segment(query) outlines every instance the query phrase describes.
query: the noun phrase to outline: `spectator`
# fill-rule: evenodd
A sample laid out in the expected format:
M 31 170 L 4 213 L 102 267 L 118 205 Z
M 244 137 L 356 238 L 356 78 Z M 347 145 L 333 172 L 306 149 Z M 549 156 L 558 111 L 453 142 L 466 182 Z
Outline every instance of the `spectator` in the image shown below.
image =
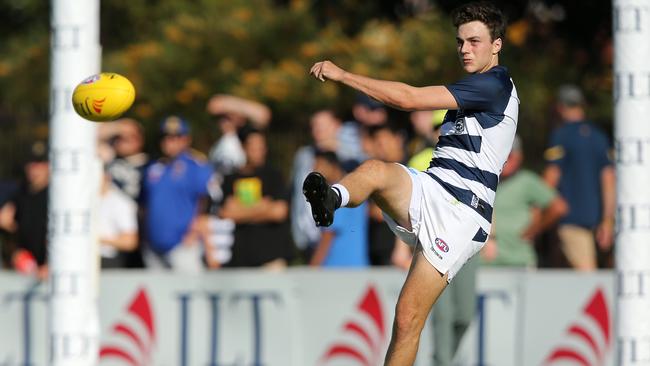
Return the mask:
M 246 128 L 241 131 L 241 139 L 246 155 L 246 164 L 233 174 L 225 177 L 223 187 L 225 200 L 220 212 L 221 218 L 232 219 L 235 223 L 235 238 L 232 250 L 232 258 L 227 265 L 231 267 L 250 267 L 263 266 L 269 268 L 285 268 L 292 256 L 293 252 L 287 220 L 288 216 L 288 201 L 286 195 L 286 189 L 280 172 L 267 164 L 267 145 L 265 135 L 257 130 Z
M 533 239 L 540 233 L 556 223 L 567 211 L 567 205 L 554 189 L 548 187 L 540 177 L 529 171 L 520 168 L 524 159 L 520 137 L 515 137 L 512 150 L 502 171 L 494 206 L 494 213 L 495 219 L 490 237 L 482 251 L 481 256 L 485 264 L 500 266 L 537 267 L 537 260 Z
M 292 174 L 291 224 L 292 236 L 298 248 L 306 252 L 308 258 L 320 239 L 320 230 L 315 224 L 311 216 L 311 211 L 302 193 L 302 183 L 307 175 L 313 168 L 317 150 L 328 151 L 336 151 L 340 145 L 337 136 L 341 126 L 341 121 L 332 110 L 319 110 L 312 115 L 310 121 L 311 135 L 313 140 L 311 144 L 299 148 L 294 156 Z
M 238 131 L 249 123 L 253 128 L 260 129 L 266 128 L 270 121 L 271 117 L 271 112 L 269 108 L 257 102 L 229 95 L 217 94 L 210 99 L 207 106 L 208 113 L 213 116 L 217 123 L 220 131 L 220 137 L 210 150 L 209 157 L 218 172 L 224 175 L 233 173 L 237 169 L 241 167 L 245 164 L 245 155 L 238 136 Z
M 340 209 L 331 226 L 321 228 L 322 234 L 310 262 L 311 266 L 336 267 L 365 267 L 370 263 L 368 253 L 368 240 L 367 236 L 368 212 L 368 204 L 364 203 L 356 207 Z M 315 155 L 315 163 L 313 169 L 322 173 L 331 185 L 343 177 L 344 171 L 335 153 L 331 152 L 318 151 Z
M 405 131 L 389 123 L 368 127 L 368 134 L 372 141 L 371 158 L 389 162 L 393 162 L 405 164 L 407 159 L 405 143 L 406 137 Z M 372 201 L 368 203 L 370 220 L 369 221 L 369 254 L 371 265 L 392 265 L 392 257 L 395 245 L 396 237 L 386 223 L 381 209 Z
M 129 197 L 135 202 L 137 202 L 142 184 L 142 179 L 146 166 L 149 161 L 149 156 L 143 151 L 145 139 L 142 125 L 136 120 L 129 118 L 123 118 L 112 123 L 114 130 L 114 134 L 111 138 L 111 145 L 115 152 L 113 160 L 109 161 L 107 165 L 107 169 L 115 186 Z M 138 245 L 134 251 L 121 251 L 119 255 L 124 260 L 124 265 L 128 268 L 143 268 L 144 264 L 141 251 L 142 247 Z M 138 227 L 143 226 L 140 223 Z
M 16 194 L 18 187 L 17 181 L 9 180 L 2 180 L 0 183 L 0 269 L 9 265 L 9 259 L 11 252 L 9 237 L 8 231 L 4 228 L 13 226 L 15 211 L 15 207 L 11 200 Z
M 346 170 L 350 170 L 368 158 L 368 152 L 364 151 L 364 147 L 371 145 L 368 140 L 367 129 L 373 126 L 381 125 L 386 123 L 388 118 L 388 113 L 386 107 L 381 103 L 371 98 L 365 94 L 358 93 L 352 111 L 354 120 L 345 122 L 339 132 L 339 139 L 340 147 L 336 153 L 346 168 Z
M 119 131 L 119 125 L 114 123 L 99 123 L 97 130 L 97 155 L 101 161 L 101 162 L 105 164 L 111 161 L 116 157 L 116 153 L 114 147 L 114 138 L 118 135 Z
M 24 166 L 24 175 L 25 179 L 13 198 L 3 206 L 2 225 L 3 229 L 13 234 L 15 245 L 15 249 L 11 256 L 12 265 L 17 271 L 36 275 L 39 279 L 47 278 L 47 227 L 48 205 L 49 172 L 48 149 L 46 143 L 42 141 L 36 141 L 30 145 L 27 154 L 27 160 Z
M 571 266 L 578 270 L 589 271 L 597 268 L 597 244 L 601 251 L 610 253 L 613 242 L 613 233 L 615 202 L 615 177 L 614 168 L 608 154 L 610 143 L 606 135 L 586 119 L 585 100 L 580 89 L 572 85 L 564 85 L 558 91 L 556 109 L 564 124 L 551 133 L 549 148 L 544 152 L 547 163 L 543 176 L 547 184 L 557 189 L 568 204 L 569 212 L 560 222 L 558 230 L 562 250 Z
M 205 258 L 207 266 L 211 269 L 218 269 L 224 264 L 229 262 L 232 257 L 232 247 L 234 243 L 234 234 L 235 224 L 233 220 L 219 217 L 213 213 L 208 215 L 202 215 L 200 219 L 200 223 L 199 227 L 203 230 L 203 239 L 206 245 L 206 249 Z
M 133 199 L 134 201 L 138 199 L 145 167 L 149 159 L 148 155 L 143 151 L 144 145 L 144 138 L 143 129 L 140 123 L 133 119 L 127 118 L 113 122 L 118 127 L 117 132 L 112 138 L 112 145 L 115 151 L 115 158 L 108 163 L 108 172 L 112 178 L 114 184 L 123 192 Z
M 126 258 L 123 253 L 133 252 L 138 245 L 137 207 L 135 201 L 128 196 L 114 185 L 110 174 L 105 170 L 100 191 L 98 229 L 100 246 L 101 264 L 101 268 L 122 268 L 126 267 Z
M 201 207 L 209 195 L 209 187 L 213 182 L 213 171 L 206 159 L 190 150 L 191 140 L 189 126 L 185 120 L 175 116 L 165 118 L 162 124 L 160 146 L 163 157 L 153 162 L 147 167 L 143 182 L 141 200 L 144 210 L 144 238 L 146 242 L 144 250 L 144 257 L 147 268 L 164 268 L 190 272 L 200 271 L 203 266 L 201 260 L 202 250 L 197 240 L 197 228 L 195 222 L 199 212 L 203 211 Z

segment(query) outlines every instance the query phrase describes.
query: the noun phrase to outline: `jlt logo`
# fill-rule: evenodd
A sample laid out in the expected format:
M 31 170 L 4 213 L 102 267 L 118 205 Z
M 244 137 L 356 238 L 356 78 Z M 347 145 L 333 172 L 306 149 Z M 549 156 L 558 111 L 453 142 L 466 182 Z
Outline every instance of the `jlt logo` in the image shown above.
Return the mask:
M 645 164 L 650 164 L 650 137 L 640 138 L 642 137 L 626 137 L 617 139 L 615 142 L 616 161 L 619 166 L 639 166 Z
M 621 298 L 643 300 L 645 297 L 650 296 L 650 271 L 626 270 L 617 273 L 617 295 Z
M 645 231 L 650 230 L 650 203 L 626 204 L 622 203 L 617 205 L 617 216 L 618 218 L 616 223 L 617 229 L 617 233 L 623 233 L 627 231 Z
M 61 25 L 53 27 L 52 32 L 52 45 L 55 50 L 74 50 L 80 47 L 81 42 L 82 27 L 75 25 L 68 25 L 64 26 Z
M 613 28 L 615 32 L 635 33 L 647 30 L 647 25 L 650 20 L 650 7 L 648 6 L 621 5 L 613 7 Z
M 614 82 L 614 100 L 617 101 L 629 99 L 636 100 L 645 100 L 650 98 L 650 73 L 637 71 L 620 71 L 615 73 Z
M 90 234 L 91 220 L 91 211 L 87 209 L 79 209 L 75 210 L 65 209 L 53 209 L 49 215 L 48 226 L 48 233 L 52 240 L 56 240 L 58 236 L 65 236 L 64 240 L 69 240 L 69 236 L 86 236 Z
M 633 337 L 619 337 L 618 342 L 618 348 L 617 365 L 646 365 L 650 363 L 650 336 Z
M 265 303 L 281 304 L 281 296 L 274 292 L 257 292 L 235 291 L 227 294 L 203 292 L 199 293 L 181 293 L 176 298 L 180 311 L 178 335 L 174 335 L 178 340 L 178 360 L 169 360 L 170 364 L 185 366 L 196 364 L 196 355 L 190 351 L 198 341 L 208 345 L 208 354 L 200 356 L 202 365 L 217 366 L 240 364 L 251 366 L 269 365 L 263 358 L 265 349 L 262 335 L 263 323 L 261 305 Z M 108 337 L 102 344 L 100 352 L 102 361 L 123 363 L 134 366 L 145 366 L 152 365 L 157 361 L 152 359 L 154 351 L 165 353 L 156 346 L 157 333 L 155 313 L 146 291 L 141 288 L 130 302 L 124 314 L 111 326 Z M 225 362 L 220 359 L 225 351 L 219 348 L 226 339 L 219 333 L 225 304 L 238 308 L 248 304 L 251 309 L 252 329 L 250 329 L 250 340 L 238 345 L 253 352 L 249 354 L 236 354 L 236 361 Z M 191 325 L 197 322 L 192 316 L 192 303 L 203 302 L 207 307 L 209 316 L 201 319 L 204 324 L 209 324 L 207 336 L 196 339 L 190 336 Z M 208 356 L 207 362 L 203 357 Z

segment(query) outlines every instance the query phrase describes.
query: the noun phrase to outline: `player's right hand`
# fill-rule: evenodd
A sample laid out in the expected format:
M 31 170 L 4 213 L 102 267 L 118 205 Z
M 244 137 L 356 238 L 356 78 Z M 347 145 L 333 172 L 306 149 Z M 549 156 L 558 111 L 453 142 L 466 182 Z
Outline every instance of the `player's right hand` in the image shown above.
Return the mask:
M 321 61 L 314 64 L 311 69 L 310 72 L 313 76 L 323 82 L 326 80 L 340 81 L 343 77 L 346 71 L 342 69 L 329 60 L 324 60 L 326 61 Z

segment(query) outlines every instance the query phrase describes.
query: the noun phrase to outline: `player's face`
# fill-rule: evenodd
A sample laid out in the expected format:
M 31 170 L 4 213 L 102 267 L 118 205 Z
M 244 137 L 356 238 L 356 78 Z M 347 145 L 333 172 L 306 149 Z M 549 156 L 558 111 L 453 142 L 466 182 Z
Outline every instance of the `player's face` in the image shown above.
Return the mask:
M 498 64 L 498 52 L 500 51 L 502 42 L 500 38 L 492 40 L 488 27 L 483 23 L 479 21 L 472 21 L 459 26 L 457 33 L 457 48 L 462 68 L 469 73 L 480 73 L 488 70 Z

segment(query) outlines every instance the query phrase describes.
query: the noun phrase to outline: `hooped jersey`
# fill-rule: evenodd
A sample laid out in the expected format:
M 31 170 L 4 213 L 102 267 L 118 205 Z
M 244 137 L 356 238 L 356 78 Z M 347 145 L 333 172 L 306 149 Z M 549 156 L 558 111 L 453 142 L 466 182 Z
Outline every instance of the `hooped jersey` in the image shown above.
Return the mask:
M 447 87 L 456 100 L 460 109 L 448 111 L 441 127 L 441 134 L 427 173 L 459 201 L 469 206 L 490 224 L 492 217 L 492 208 L 501 171 L 511 150 L 517 126 L 519 101 L 515 87 L 507 69 L 502 66 L 496 66 L 483 73 L 472 74 Z

